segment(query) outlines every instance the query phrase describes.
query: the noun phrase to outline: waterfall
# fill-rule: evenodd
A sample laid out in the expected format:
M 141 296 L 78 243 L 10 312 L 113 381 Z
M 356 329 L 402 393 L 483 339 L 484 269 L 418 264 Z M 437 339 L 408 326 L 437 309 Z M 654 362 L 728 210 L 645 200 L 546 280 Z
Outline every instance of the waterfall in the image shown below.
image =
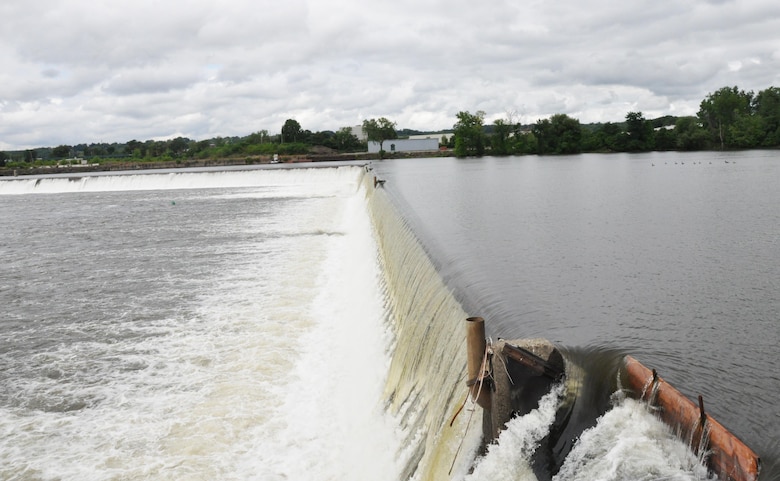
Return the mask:
M 320 195 L 323 189 L 329 191 L 335 183 L 354 187 L 353 183 L 359 178 L 361 170 L 349 165 L 336 168 L 326 168 L 312 167 L 307 168 L 269 169 L 262 168 L 203 172 L 197 171 L 180 171 L 164 172 L 152 171 L 124 173 L 113 172 L 109 175 L 94 175 L 47 177 L 26 176 L 16 178 L 0 179 L 0 195 L 13 195 L 59 193 L 169 190 L 260 187 L 268 188 L 271 194 L 283 196 L 303 185 L 307 186 L 311 195 Z
M 369 211 L 374 225 L 387 294 L 389 322 L 395 334 L 386 383 L 385 396 L 388 410 L 399 418 L 402 428 L 409 438 L 405 444 L 412 450 L 403 479 L 445 479 L 465 474 L 470 468 L 481 437 L 482 412 L 469 401 L 451 427 L 450 422 L 466 399 L 467 391 L 465 383 L 466 371 L 465 320 L 468 316 L 443 281 L 412 231 L 396 210 L 383 190 L 367 186 Z M 366 184 L 373 180 L 366 176 Z

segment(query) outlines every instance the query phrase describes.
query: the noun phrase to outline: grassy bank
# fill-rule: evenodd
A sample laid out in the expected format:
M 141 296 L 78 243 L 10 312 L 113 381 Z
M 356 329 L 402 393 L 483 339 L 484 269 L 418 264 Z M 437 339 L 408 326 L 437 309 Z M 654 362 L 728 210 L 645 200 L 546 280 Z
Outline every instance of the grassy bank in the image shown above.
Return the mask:
M 100 160 L 82 165 L 57 165 L 41 166 L 31 165 L 27 167 L 16 166 L 0 168 L 0 176 L 47 175 L 47 174 L 142 170 L 230 166 L 268 164 L 273 163 L 273 156 L 253 156 L 233 157 L 209 159 L 189 159 L 169 160 L 155 159 L 133 160 Z M 379 154 L 373 153 L 347 153 L 349 154 L 307 155 L 294 155 L 280 156 L 278 160 L 282 163 L 294 163 L 336 161 L 362 161 L 379 160 Z M 425 152 L 384 153 L 384 159 L 403 158 L 440 157 L 453 155 L 451 151 L 431 151 Z

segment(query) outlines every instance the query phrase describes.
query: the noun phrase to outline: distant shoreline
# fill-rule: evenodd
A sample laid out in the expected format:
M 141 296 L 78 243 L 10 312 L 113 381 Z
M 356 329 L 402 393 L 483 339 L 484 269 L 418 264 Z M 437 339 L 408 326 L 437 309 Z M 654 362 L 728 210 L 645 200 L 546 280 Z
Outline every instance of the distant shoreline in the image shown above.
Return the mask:
M 101 164 L 71 165 L 19 168 L 0 168 L 0 176 L 13 177 L 100 172 L 193 168 L 275 164 L 270 156 L 253 156 L 249 157 L 216 159 L 195 159 L 164 161 L 136 161 L 110 162 Z M 347 153 L 343 154 L 315 155 L 292 155 L 279 157 L 279 164 L 286 164 L 322 162 L 368 161 L 381 159 L 378 153 Z M 443 157 L 455 156 L 451 150 L 443 151 L 433 151 L 408 152 L 396 153 L 385 153 L 383 159 Z
M 285 165 L 323 162 L 366 162 L 381 159 L 378 153 L 358 152 L 360 153 L 287 155 L 279 156 L 278 162 L 273 162 L 273 156 L 252 156 L 215 159 L 196 159 L 161 161 L 133 161 L 111 162 L 100 164 L 48 166 L 21 168 L 0 167 L 0 178 L 34 176 L 44 176 L 106 172 L 130 172 L 134 171 L 187 169 L 272 165 Z M 447 150 L 384 153 L 382 159 L 387 160 L 409 158 L 455 157 L 454 149 Z M 717 152 L 747 150 L 761 150 L 780 151 L 777 147 L 763 149 L 735 149 L 717 150 L 709 149 L 693 151 L 653 151 L 636 153 L 663 152 Z M 599 154 L 619 154 L 623 153 L 634 154 L 627 152 L 582 152 L 578 154 L 548 154 L 543 157 L 556 157 L 560 155 Z M 522 154 L 521 156 L 540 154 Z

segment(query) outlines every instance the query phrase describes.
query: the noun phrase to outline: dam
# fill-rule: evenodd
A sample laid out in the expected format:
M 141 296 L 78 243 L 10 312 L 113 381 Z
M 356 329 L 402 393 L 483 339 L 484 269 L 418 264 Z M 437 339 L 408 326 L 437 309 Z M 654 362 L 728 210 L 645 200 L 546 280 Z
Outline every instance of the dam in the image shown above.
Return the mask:
M 473 302 L 453 287 L 451 272 L 419 240 L 412 212 L 393 197 L 393 178 L 379 188 L 362 166 L 320 169 L 148 174 L 99 178 L 19 180 L 25 184 L 0 184 L 5 204 L 34 214 L 34 222 L 8 216 L 3 221 L 16 240 L 3 248 L 20 256 L 22 244 L 34 254 L 4 277 L 25 288 L 4 301 L 26 305 L 5 322 L 20 346 L 3 352 L 4 373 L 27 364 L 36 366 L 2 381 L 11 388 L 2 399 L 6 431 L 30 421 L 49 428 L 23 431 L 3 443 L 3 474 L 33 474 L 44 479 L 90 479 L 82 464 L 97 473 L 124 472 L 127 479 L 165 479 L 177 474 L 206 479 L 306 479 L 307 469 L 324 469 L 324 479 L 364 479 L 373 464 L 383 471 L 372 479 L 498 479 L 511 472 L 511 479 L 589 479 L 612 470 L 616 451 L 623 474 L 652 472 L 689 479 L 707 479 L 704 465 L 639 403 L 614 397 L 618 382 L 611 353 L 599 356 L 565 347 L 565 355 L 582 367 L 581 374 L 553 387 L 531 411 L 512 420 L 494 445 L 483 446 L 481 408 L 468 400 L 464 320 L 475 314 Z M 56 329 L 72 336 L 72 343 L 41 338 L 31 354 L 23 354 L 23 334 L 38 322 L 63 322 L 67 315 L 48 312 L 22 295 L 41 291 L 60 263 L 96 249 L 112 252 L 83 277 L 70 278 L 83 305 L 103 294 L 111 317 L 103 321 L 97 304 L 87 317 L 75 307 L 69 327 Z M 566 443 L 546 474 L 534 468 L 535 452 L 544 444 L 561 403 L 572 403 L 570 420 L 559 430 Z M 123 439 L 104 437 L 88 452 L 62 449 L 57 433 L 79 433 L 82 427 L 111 422 Z M 164 300 L 145 292 L 143 283 L 122 285 L 155 301 L 128 307 L 112 289 L 124 271 L 169 293 Z M 66 240 L 55 255 L 49 255 L 30 235 L 38 222 Z M 76 364 L 75 354 L 89 349 L 108 366 L 116 362 L 128 376 L 115 378 L 98 366 Z M 160 431 L 142 432 L 141 407 L 175 417 Z M 356 402 L 377 410 L 337 414 Z M 69 212 L 66 224 L 46 214 L 58 209 Z M 97 387 L 103 378 L 107 388 L 124 393 L 122 400 Z M 108 245 L 99 240 L 100 229 L 116 233 Z M 120 419 L 129 411 L 138 422 L 135 428 Z M 110 265 L 126 257 L 129 263 L 117 273 Z M 166 448 L 157 452 L 144 447 L 144 440 Z M 188 376 L 166 371 L 166 366 L 180 366 Z M 368 450 L 370 438 L 381 441 L 377 449 Z M 251 367 L 258 363 L 274 367 L 268 371 Z M 75 374 L 95 370 L 94 379 Z M 604 362 L 608 367 L 595 370 L 593 362 Z M 2 294 L 12 296 L 9 281 Z M 70 272 L 81 265 L 67 261 Z M 206 441 L 217 432 L 219 443 Z M 193 264 L 173 262 L 181 256 Z M 199 253 L 207 244 L 209 257 Z

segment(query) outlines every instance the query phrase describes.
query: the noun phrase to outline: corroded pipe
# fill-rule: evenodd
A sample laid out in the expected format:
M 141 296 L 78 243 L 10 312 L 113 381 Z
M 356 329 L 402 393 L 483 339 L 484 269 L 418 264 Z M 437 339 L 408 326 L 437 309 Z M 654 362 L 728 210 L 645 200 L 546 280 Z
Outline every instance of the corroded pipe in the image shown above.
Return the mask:
M 698 406 L 661 378 L 630 356 L 626 356 L 624 362 L 628 388 L 641 400 L 643 391 L 655 377 L 658 384 L 657 397 L 653 404 L 660 408 L 660 418 L 677 432 L 681 440 L 689 442 L 695 453 L 708 452 L 707 460 L 708 468 L 721 478 L 736 481 L 756 481 L 760 470 L 761 461 L 756 453 L 704 411 L 703 400 L 700 396 Z M 709 431 L 704 430 L 705 425 L 709 425 Z
M 487 345 L 485 335 L 484 319 L 480 317 L 471 317 L 466 319 L 467 363 L 467 370 L 468 374 L 467 381 L 471 397 L 475 400 L 478 405 L 484 409 L 490 409 L 490 405 L 491 390 L 486 381 L 489 374 L 486 367 L 487 351 L 486 353 Z

